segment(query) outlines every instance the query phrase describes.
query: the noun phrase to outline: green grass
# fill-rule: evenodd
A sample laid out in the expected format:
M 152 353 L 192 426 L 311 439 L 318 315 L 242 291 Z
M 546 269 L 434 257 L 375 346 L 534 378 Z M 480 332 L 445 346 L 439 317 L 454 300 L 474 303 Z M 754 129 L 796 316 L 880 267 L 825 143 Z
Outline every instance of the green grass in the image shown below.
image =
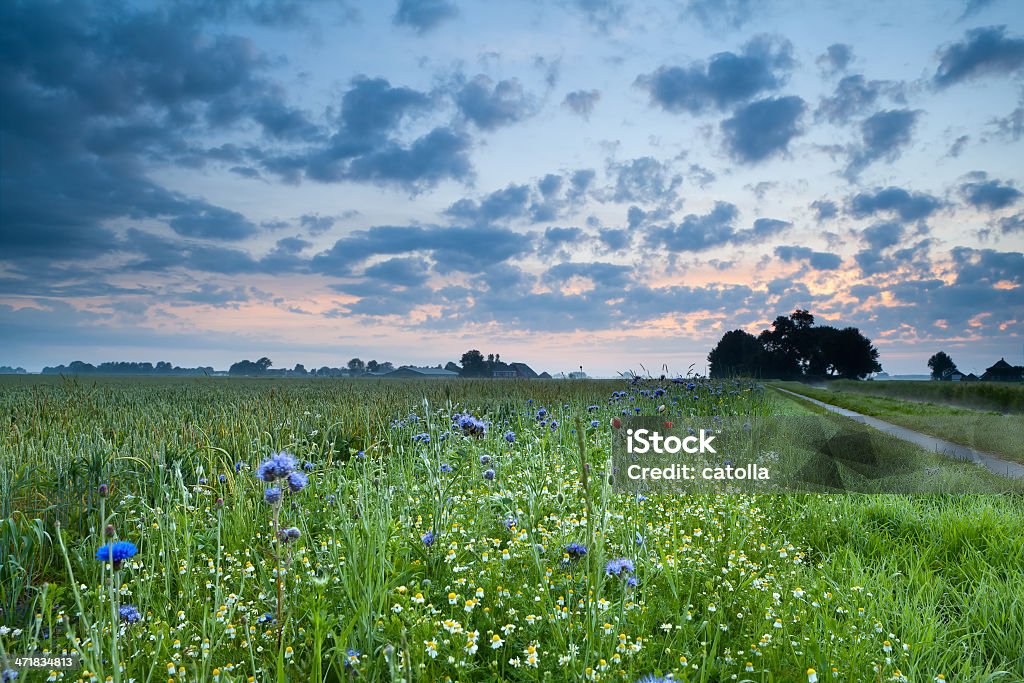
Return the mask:
M 1024 462 L 1024 415 L 1013 413 L 1006 414 L 923 402 L 915 402 L 861 393 L 849 390 L 847 384 L 833 383 L 826 389 L 813 388 L 799 383 L 781 382 L 773 384 L 821 401 L 880 418 L 895 424 L 1017 462 Z
M 74 647 L 89 671 L 71 672 L 67 680 L 163 681 L 209 681 L 473 680 L 634 681 L 647 674 L 672 675 L 679 681 L 805 682 L 812 667 L 822 681 L 934 681 L 1015 681 L 1023 679 L 1024 500 L 1018 495 L 625 495 L 608 484 L 609 419 L 633 408 L 695 426 L 717 417 L 818 414 L 804 405 L 745 382 L 661 383 L 442 381 L 418 382 L 98 379 L 18 378 L 0 383 L 0 610 L 10 632 L 0 636 L 0 656 Z M 312 464 L 309 486 L 269 506 L 253 470 L 270 452 L 283 449 Z M 108 525 L 140 551 L 116 570 L 94 558 Z M 454 412 L 471 412 L 491 423 L 484 439 L 463 436 L 450 428 Z M 636 586 L 605 572 L 605 562 L 622 556 L 634 562 Z M 137 605 L 143 620 L 116 625 L 111 615 L 122 604 Z M 275 529 L 296 526 L 302 537 L 285 545 L 273 542 Z M 588 547 L 579 560 L 564 556 L 568 542 Z
M 927 381 L 874 381 L 866 382 L 847 380 L 839 380 L 829 383 L 829 387 L 837 391 L 851 392 L 916 401 L 924 401 L 940 404 L 947 404 L 967 408 L 1015 413 L 1024 413 L 1024 383 Z

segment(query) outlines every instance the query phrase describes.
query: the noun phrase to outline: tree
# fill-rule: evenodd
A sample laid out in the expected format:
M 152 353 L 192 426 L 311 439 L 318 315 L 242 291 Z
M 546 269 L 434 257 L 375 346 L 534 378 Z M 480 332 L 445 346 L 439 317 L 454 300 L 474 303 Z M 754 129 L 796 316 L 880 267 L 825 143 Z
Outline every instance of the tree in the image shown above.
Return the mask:
M 297 363 L 294 368 L 292 372 L 296 375 L 306 375 L 307 371 L 302 363 Z
M 719 342 L 708 355 L 711 377 L 720 378 L 741 375 L 749 376 L 756 375 L 759 359 L 764 350 L 756 337 L 746 331 L 737 329 L 725 333 Z
M 931 369 L 931 375 L 933 379 L 942 379 L 957 371 L 957 367 L 952 358 L 943 351 L 941 351 L 931 356 L 926 365 Z
M 460 360 L 462 367 L 459 375 L 470 377 L 478 377 L 485 376 L 487 369 L 486 361 L 483 355 L 479 350 L 473 349 L 463 354 Z
M 365 364 L 361 359 L 357 358 L 352 358 L 347 364 L 348 369 L 350 374 L 354 375 L 361 374 L 365 371 Z
M 366 369 L 370 372 L 376 372 L 379 368 L 379 363 L 375 360 L 370 360 L 366 365 Z
M 257 366 L 258 372 L 263 373 L 267 371 L 272 365 L 272 361 L 267 357 L 262 357 L 254 363 Z
M 830 335 L 828 346 L 824 351 L 825 357 L 830 369 L 843 378 L 852 379 L 862 379 L 873 372 L 880 372 L 882 368 L 878 361 L 879 352 L 869 339 L 860 333 L 859 329 L 854 327 L 847 327 Z

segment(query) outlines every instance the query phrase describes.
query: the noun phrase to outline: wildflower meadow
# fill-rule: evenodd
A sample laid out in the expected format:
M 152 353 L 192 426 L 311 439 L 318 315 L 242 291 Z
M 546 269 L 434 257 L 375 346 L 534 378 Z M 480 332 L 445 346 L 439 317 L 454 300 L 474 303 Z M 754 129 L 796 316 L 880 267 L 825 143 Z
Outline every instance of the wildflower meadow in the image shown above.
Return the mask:
M 659 415 L 694 427 L 716 418 L 802 414 L 812 409 L 755 382 L 666 376 L 624 381 L 96 379 L 12 378 L 0 385 L 0 667 L 4 681 L 464 681 L 913 682 L 1024 681 L 1024 500 L 1017 494 L 868 495 L 620 493 L 608 480 L 613 421 L 625 415 Z M 71 668 L 18 668 L 14 657 L 75 655 Z M 985 477 L 964 464 L 956 476 Z

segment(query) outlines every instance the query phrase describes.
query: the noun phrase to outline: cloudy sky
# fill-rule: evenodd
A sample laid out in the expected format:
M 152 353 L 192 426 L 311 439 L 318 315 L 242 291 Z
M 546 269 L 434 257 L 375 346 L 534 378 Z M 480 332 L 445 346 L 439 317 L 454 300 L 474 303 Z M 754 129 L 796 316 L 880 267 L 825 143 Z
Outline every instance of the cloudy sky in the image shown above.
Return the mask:
M 0 12 L 0 363 L 36 370 L 47 364 L 122 359 L 225 366 L 241 358 L 271 357 L 276 366 L 342 364 L 354 356 L 420 364 L 446 362 L 472 347 L 553 371 L 583 367 L 596 374 L 637 367 L 703 370 L 707 350 L 728 329 L 758 330 L 798 306 L 833 324 L 858 326 L 878 345 L 887 372 L 926 372 L 926 358 L 943 348 L 966 370 L 979 371 L 1001 356 L 1020 364 L 1024 333 L 1024 5 L 1014 0 L 815 1 L 809 0 L 379 0 L 177 0 L 153 2 L 5 0 Z

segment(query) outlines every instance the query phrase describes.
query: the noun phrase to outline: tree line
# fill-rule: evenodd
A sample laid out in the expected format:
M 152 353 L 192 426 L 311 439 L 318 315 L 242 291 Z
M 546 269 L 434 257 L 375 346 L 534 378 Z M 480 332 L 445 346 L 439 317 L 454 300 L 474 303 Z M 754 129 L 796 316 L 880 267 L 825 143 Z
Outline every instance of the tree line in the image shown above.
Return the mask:
M 778 316 L 769 328 L 755 336 L 743 330 L 727 331 L 708 355 L 711 377 L 748 376 L 769 379 L 797 379 L 835 377 L 862 379 L 870 374 L 883 370 L 878 361 L 879 351 L 856 327 L 837 328 L 827 325 L 815 325 L 813 315 L 806 310 L 798 309 L 788 316 Z

